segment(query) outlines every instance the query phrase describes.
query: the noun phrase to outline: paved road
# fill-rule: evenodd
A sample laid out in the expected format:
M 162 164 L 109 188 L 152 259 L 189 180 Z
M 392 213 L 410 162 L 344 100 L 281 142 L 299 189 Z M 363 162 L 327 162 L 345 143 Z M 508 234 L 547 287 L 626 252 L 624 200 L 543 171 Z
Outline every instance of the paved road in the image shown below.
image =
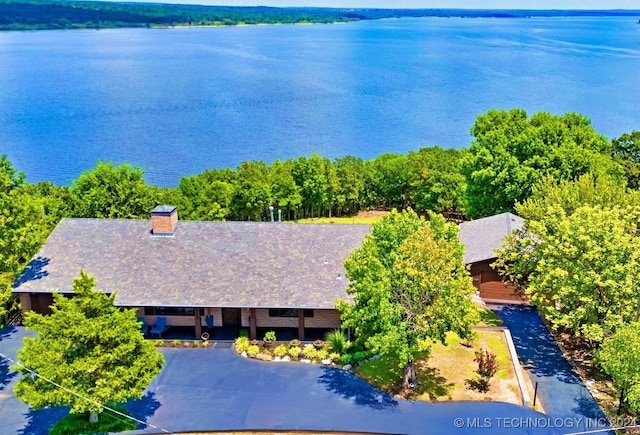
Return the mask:
M 590 393 L 581 381 L 565 358 L 544 324 L 538 313 L 534 308 L 520 305 L 488 305 L 503 320 L 510 331 L 521 362 L 530 374 L 534 382 L 538 382 L 538 396 L 544 407 L 546 414 L 554 417 L 569 418 L 579 421 L 586 423 L 579 428 L 582 430 L 596 429 L 587 425 L 606 418 Z
M 166 366 L 149 388 L 144 398 L 128 404 L 133 415 L 151 424 L 172 432 L 191 430 L 272 429 L 294 429 L 343 430 L 417 434 L 525 433 L 529 434 L 568 433 L 562 430 L 548 430 L 549 422 L 539 413 L 510 404 L 466 402 L 432 404 L 396 399 L 378 391 L 352 375 L 341 370 L 297 363 L 266 363 L 240 358 L 229 349 L 163 349 L 166 359 Z M 4 366 L 0 373 L 0 430 L 0 434 L 41 435 L 67 410 L 58 408 L 33 412 L 11 396 L 11 388 L 17 378 Z M 25 334 L 24 329 L 18 328 L 0 335 L 0 351 L 13 358 Z M 462 418 L 463 428 L 455 428 L 455 418 Z

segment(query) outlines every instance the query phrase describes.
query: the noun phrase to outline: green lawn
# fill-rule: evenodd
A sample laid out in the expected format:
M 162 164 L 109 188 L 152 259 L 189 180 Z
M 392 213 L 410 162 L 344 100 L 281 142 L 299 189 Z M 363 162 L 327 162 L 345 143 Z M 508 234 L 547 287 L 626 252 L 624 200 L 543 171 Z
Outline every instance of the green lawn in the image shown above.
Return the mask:
M 299 223 L 307 223 L 324 224 L 328 223 L 343 224 L 372 224 L 378 221 L 382 217 L 379 216 L 355 217 L 332 217 L 331 218 L 325 217 L 298 220 Z

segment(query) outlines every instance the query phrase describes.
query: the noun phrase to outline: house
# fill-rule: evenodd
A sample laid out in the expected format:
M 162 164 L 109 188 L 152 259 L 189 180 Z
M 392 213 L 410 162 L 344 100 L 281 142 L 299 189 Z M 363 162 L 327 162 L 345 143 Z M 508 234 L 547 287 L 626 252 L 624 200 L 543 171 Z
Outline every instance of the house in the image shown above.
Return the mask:
M 369 225 L 304 224 L 264 222 L 220 222 L 178 221 L 177 208 L 170 206 L 158 206 L 151 213 L 151 220 L 89 219 L 64 218 L 15 283 L 13 292 L 19 295 L 22 309 L 49 313 L 53 292 L 72 295 L 72 284 L 82 268 L 95 278 L 97 288 L 110 294 L 116 292 L 114 302 L 117 306 L 135 308 L 148 325 L 153 325 L 158 317 L 165 317 L 169 326 L 189 328 L 198 338 L 207 326 L 249 329 L 251 338 L 259 337 L 267 329 L 287 328 L 300 338 L 319 336 L 325 331 L 340 327 L 340 314 L 335 309 L 336 299 L 350 300 L 343 264 L 350 253 L 361 245 L 370 229 Z M 471 272 L 481 297 L 491 300 L 517 301 L 512 288 L 504 285 L 490 265 L 503 236 L 522 225 L 521 219 L 509 213 L 460 224 L 460 238 L 466 246 L 465 261 L 471 265 Z
M 348 299 L 346 292 L 348 285 L 343 264 L 352 250 L 360 246 L 370 229 L 370 225 L 312 225 L 264 222 L 211 222 L 179 221 L 176 207 L 158 206 L 151 213 L 151 222 L 142 220 L 96 219 L 63 219 L 14 285 L 13 293 L 19 294 L 22 309 L 47 313 L 52 302 L 52 292 L 72 294 L 72 282 L 82 268 L 95 278 L 97 288 L 109 293 L 117 292 L 114 302 L 117 306 L 135 308 L 147 324 L 153 324 L 158 316 L 166 317 L 169 326 L 195 327 L 195 336 L 199 337 L 211 315 L 214 327 L 228 326 L 249 328 L 251 337 L 258 337 L 258 328 L 294 328 L 302 340 L 309 333 L 324 331 L 339 327 L 341 318 L 335 308 L 336 298 Z
M 519 217 L 511 213 L 504 213 L 497 215 L 462 223 L 459 227 L 459 238 L 465 246 L 464 262 L 469 266 L 474 285 L 478 290 L 480 298 L 487 302 L 500 302 L 521 303 L 525 301 L 521 297 L 516 295 L 514 287 L 503 282 L 502 277 L 490 266 L 497 258 L 495 251 L 502 245 L 505 236 L 523 227 L 524 221 Z

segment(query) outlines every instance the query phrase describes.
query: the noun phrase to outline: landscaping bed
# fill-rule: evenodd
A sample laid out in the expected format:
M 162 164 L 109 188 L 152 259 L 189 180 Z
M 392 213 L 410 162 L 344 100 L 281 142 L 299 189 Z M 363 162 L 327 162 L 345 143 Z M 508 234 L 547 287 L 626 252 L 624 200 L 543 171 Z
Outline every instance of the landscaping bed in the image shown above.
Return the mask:
M 402 385 L 403 370 L 394 358 L 385 355 L 378 359 L 364 363 L 356 369 L 356 373 L 368 382 L 380 389 L 393 395 L 415 400 L 433 401 L 462 400 L 485 401 L 498 401 L 522 405 L 522 398 L 503 332 L 499 330 L 478 330 L 472 343 L 464 342 L 454 334 L 448 334 L 445 345 L 436 342 L 432 347 L 429 357 L 418 358 L 414 363 L 417 380 L 416 390 L 403 390 Z M 491 380 L 489 390 L 484 393 L 471 389 L 466 381 L 476 379 L 475 371 L 478 365 L 474 362 L 475 352 L 483 348 L 496 355 L 498 371 Z

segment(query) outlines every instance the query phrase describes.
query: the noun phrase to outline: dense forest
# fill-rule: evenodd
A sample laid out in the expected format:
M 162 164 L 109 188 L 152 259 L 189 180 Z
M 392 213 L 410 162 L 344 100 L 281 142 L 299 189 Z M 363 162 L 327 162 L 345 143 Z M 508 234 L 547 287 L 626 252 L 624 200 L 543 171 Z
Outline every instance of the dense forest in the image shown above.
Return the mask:
M 152 3 L 139 3 L 60 0 L 0 0 L 0 30 L 29 30 L 52 29 L 139 27 L 202 26 L 240 25 L 241 24 L 277 24 L 329 23 L 390 18 L 413 17 L 457 17 L 476 18 L 481 17 L 514 18 L 541 16 L 592 16 L 596 15 L 639 16 L 637 11 L 573 11 L 503 10 L 415 9 L 371 9 L 244 7 L 183 5 Z

